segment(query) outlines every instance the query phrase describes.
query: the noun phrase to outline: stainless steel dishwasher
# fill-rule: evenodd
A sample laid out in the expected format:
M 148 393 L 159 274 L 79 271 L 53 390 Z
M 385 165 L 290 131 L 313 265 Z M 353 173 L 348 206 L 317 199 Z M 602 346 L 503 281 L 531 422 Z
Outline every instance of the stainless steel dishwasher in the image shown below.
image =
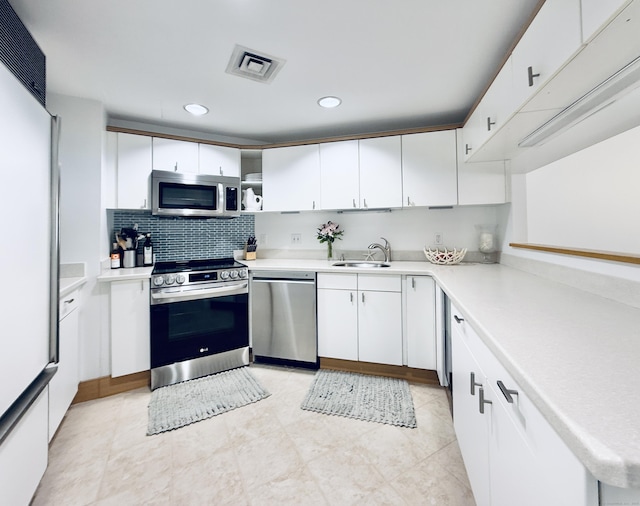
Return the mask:
M 316 279 L 315 272 L 266 271 L 253 271 L 250 276 L 251 283 L 250 288 L 251 337 L 254 360 L 276 363 L 288 364 L 314 368 L 318 368 L 316 320 Z

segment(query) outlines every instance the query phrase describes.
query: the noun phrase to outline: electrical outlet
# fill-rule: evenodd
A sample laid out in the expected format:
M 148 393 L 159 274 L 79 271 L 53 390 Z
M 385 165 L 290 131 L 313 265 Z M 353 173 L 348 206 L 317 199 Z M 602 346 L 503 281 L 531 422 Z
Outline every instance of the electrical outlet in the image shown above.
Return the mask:
M 439 233 L 435 233 L 434 238 L 434 244 L 437 245 L 442 245 L 443 243 L 443 234 L 438 232 Z
M 295 233 L 291 234 L 291 244 L 294 245 L 300 245 L 301 243 L 301 234 L 299 233 Z

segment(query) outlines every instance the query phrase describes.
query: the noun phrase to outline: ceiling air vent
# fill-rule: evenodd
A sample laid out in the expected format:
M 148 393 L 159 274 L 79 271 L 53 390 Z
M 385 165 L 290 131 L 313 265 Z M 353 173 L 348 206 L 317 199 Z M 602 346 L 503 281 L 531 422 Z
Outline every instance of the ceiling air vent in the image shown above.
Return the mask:
M 258 52 L 242 46 L 236 45 L 233 52 L 226 69 L 227 73 L 236 75 L 264 83 L 270 83 L 274 78 L 286 61 L 272 56 L 258 53 Z

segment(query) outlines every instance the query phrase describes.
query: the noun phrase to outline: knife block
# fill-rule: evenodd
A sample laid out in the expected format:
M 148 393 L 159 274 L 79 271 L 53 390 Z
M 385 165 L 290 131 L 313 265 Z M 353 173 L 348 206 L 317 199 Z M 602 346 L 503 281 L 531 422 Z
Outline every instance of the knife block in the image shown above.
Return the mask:
M 244 250 L 244 260 L 256 260 L 256 251 L 247 251 L 247 247 L 245 247 Z

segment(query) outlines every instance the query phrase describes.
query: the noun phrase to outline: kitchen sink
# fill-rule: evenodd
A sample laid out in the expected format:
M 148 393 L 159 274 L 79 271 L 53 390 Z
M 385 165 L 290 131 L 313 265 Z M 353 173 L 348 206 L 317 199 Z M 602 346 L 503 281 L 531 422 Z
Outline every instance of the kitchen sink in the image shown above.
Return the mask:
M 331 265 L 337 267 L 362 268 L 379 268 L 390 267 L 390 263 L 381 262 L 359 261 L 339 261 L 341 262 L 336 262 Z

